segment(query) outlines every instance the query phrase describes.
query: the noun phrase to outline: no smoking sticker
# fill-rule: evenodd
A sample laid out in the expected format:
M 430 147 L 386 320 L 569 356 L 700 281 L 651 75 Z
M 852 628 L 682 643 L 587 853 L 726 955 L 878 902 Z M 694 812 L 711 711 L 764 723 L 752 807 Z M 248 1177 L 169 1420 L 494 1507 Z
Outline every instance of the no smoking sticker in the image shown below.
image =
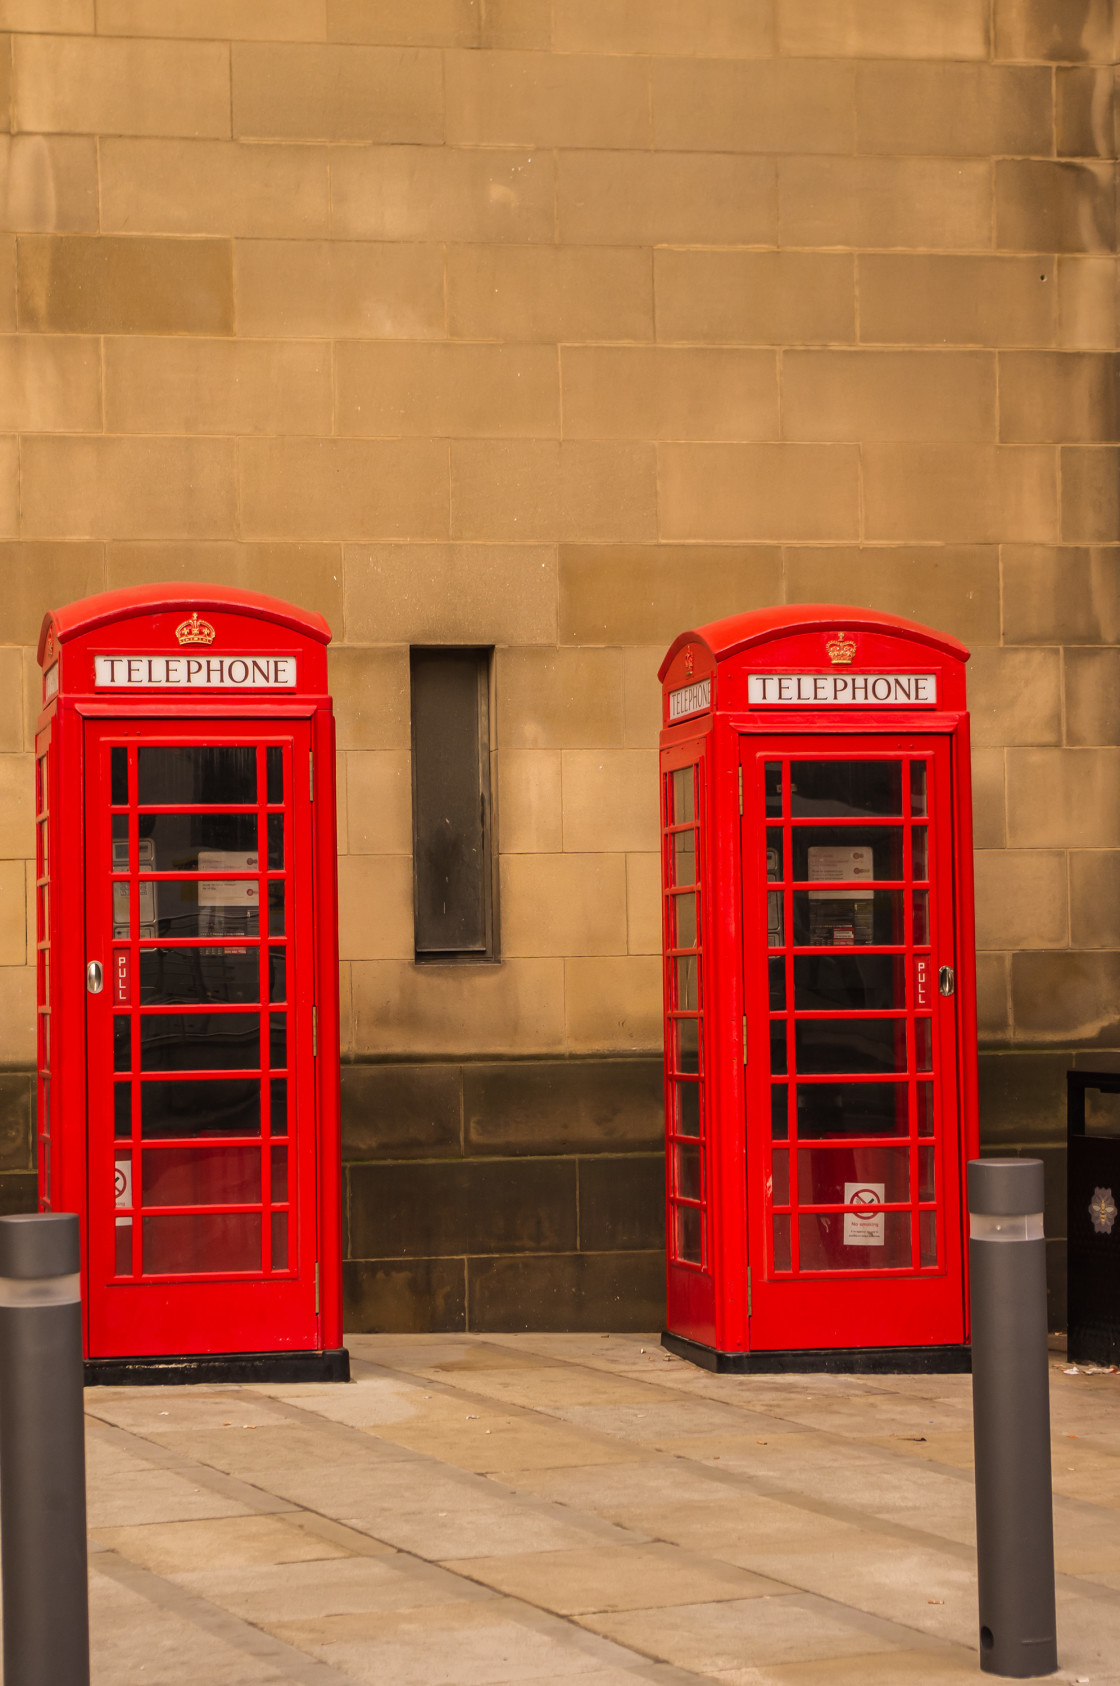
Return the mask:
M 885 1213 L 879 1208 L 885 1197 L 885 1183 L 846 1182 L 844 1186 L 844 1203 L 858 1209 L 845 1213 L 843 1242 L 847 1246 L 885 1246 Z M 864 1211 L 858 1208 L 872 1208 Z

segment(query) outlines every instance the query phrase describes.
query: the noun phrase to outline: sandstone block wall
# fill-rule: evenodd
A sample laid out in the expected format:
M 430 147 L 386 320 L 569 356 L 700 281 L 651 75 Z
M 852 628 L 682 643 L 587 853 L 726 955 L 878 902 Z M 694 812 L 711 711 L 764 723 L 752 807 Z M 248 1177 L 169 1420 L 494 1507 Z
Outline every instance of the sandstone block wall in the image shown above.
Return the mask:
M 1109 0 L 255 0 L 0 0 L 0 1061 L 1 1202 L 26 1201 L 29 1184 L 31 750 L 38 686 L 31 650 L 44 608 L 105 587 L 170 578 L 235 581 L 321 609 L 336 634 L 351 1316 L 367 1325 L 514 1326 L 564 1317 L 649 1323 L 658 1313 L 655 1062 L 660 1000 L 656 811 L 657 659 L 681 627 L 762 603 L 837 598 L 929 620 L 972 645 L 986 1141 L 1047 1152 L 1061 1234 L 1061 1074 L 1069 1063 L 1120 1060 L 1120 618 L 1113 81 L 1117 31 Z M 498 967 L 418 968 L 412 958 L 407 646 L 434 641 L 494 647 L 502 952 Z

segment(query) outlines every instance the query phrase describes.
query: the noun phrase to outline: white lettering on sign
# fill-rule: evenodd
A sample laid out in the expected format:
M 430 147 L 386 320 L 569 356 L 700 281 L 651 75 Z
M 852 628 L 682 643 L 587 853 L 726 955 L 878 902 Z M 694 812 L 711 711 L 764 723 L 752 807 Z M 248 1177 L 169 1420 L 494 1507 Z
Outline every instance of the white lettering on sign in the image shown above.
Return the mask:
M 711 681 L 709 677 L 669 693 L 669 717 L 671 721 L 705 710 L 710 706 Z
M 748 700 L 751 705 L 806 706 L 928 706 L 937 704 L 937 675 L 929 673 L 829 673 L 750 674 L 748 682 Z
M 95 683 L 98 688 L 159 688 L 280 689 L 294 688 L 297 683 L 297 659 L 293 656 L 222 656 L 109 655 L 95 657 Z
M 868 1183 L 846 1182 L 844 1186 L 844 1203 L 859 1209 L 844 1214 L 844 1229 L 843 1242 L 845 1246 L 885 1246 L 885 1212 L 873 1208 L 885 1200 L 885 1183 Z

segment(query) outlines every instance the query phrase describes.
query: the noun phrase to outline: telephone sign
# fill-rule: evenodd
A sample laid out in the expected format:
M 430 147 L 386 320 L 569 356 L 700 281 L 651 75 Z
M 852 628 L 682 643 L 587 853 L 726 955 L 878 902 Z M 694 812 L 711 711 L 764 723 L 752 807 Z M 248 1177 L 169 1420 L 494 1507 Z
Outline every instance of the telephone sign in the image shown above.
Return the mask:
M 663 661 L 664 725 L 661 738 L 668 1246 L 668 1346 L 712 1369 L 963 1369 L 969 1367 L 963 1179 L 965 1162 L 978 1153 L 969 755 L 963 645 L 896 616 L 830 604 L 753 611 L 680 635 Z
M 180 584 L 106 593 L 47 614 L 38 648 L 45 681 L 36 741 L 40 1209 L 79 1213 L 83 1223 L 83 1306 L 88 1381 L 345 1379 L 349 1366 L 341 1341 L 334 735 L 326 678 L 327 622 L 279 600 L 214 586 Z

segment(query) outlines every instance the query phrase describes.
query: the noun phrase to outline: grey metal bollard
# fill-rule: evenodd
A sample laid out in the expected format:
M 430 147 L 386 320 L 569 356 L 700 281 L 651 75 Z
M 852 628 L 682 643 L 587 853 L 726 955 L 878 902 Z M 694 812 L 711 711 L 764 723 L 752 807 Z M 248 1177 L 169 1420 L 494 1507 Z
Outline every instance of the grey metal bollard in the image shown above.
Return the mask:
M 16 1686 L 89 1686 L 89 1644 L 79 1236 L 79 1219 L 68 1214 L 0 1217 L 0 1533 L 2 1540 L 3 1641 L 4 1679 Z
M 973 1400 L 981 1670 L 1006 1677 L 1023 1678 L 1046 1675 L 1057 1669 L 1042 1162 L 1029 1158 L 972 1160 L 967 1167 L 970 1234 Z

